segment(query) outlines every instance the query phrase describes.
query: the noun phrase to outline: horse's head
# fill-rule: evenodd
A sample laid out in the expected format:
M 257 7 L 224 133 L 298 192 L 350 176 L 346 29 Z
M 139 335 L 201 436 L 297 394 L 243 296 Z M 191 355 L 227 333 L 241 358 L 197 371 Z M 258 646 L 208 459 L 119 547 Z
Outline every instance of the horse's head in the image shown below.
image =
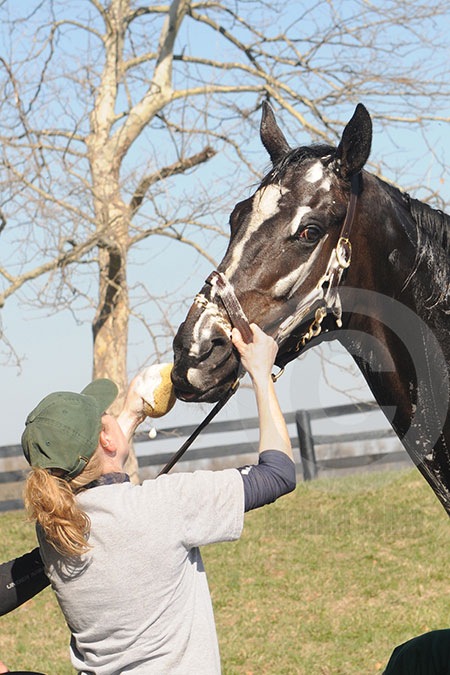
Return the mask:
M 372 134 L 371 121 L 366 109 L 360 103 L 346 128 L 337 148 L 327 145 L 315 145 L 291 149 L 277 124 L 270 106 L 264 103 L 261 125 L 261 139 L 270 156 L 273 166 L 253 195 L 235 206 L 230 218 L 231 234 L 228 249 L 218 269 L 228 279 L 250 322 L 256 323 L 279 340 L 281 354 L 292 347 L 292 341 L 302 324 L 311 325 L 311 314 L 320 299 L 334 314 L 339 314 L 337 291 L 324 276 L 334 259 L 347 255 L 348 251 L 339 251 L 338 241 L 349 203 L 351 178 L 359 174 L 369 156 Z M 230 321 L 214 285 L 207 284 L 201 289 L 174 340 L 175 365 L 172 376 L 178 397 L 184 400 L 212 402 L 219 399 L 236 378 L 238 359 L 230 340 Z

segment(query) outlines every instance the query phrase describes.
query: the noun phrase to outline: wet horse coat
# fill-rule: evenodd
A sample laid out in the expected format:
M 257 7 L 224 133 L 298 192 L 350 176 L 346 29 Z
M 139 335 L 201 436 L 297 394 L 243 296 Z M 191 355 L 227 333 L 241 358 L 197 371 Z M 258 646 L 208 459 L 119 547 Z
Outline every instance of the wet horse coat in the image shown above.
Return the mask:
M 399 191 L 363 169 L 370 152 L 372 129 L 369 114 L 360 103 L 345 129 L 339 146 L 315 145 L 291 149 L 278 126 L 270 106 L 264 104 L 260 136 L 274 166 L 251 197 L 237 204 L 230 217 L 231 236 L 228 248 L 218 268 L 232 286 L 248 318 L 279 339 L 278 363 L 286 364 L 305 349 L 325 339 L 338 339 L 354 357 L 376 398 L 408 452 L 444 506 L 450 514 L 450 424 L 448 419 L 450 347 L 448 337 L 450 305 L 449 217 Z M 230 322 L 214 286 L 204 285 L 174 339 L 175 366 L 172 376 L 178 397 L 188 401 L 216 401 L 229 389 L 236 375 L 239 360 L 229 340 Z M 349 251 L 352 260 L 338 286 L 332 289 L 324 276 L 333 257 L 339 258 L 339 236 L 349 203 L 351 179 L 361 174 L 360 187 Z M 314 322 L 316 308 L 321 308 L 320 322 Z

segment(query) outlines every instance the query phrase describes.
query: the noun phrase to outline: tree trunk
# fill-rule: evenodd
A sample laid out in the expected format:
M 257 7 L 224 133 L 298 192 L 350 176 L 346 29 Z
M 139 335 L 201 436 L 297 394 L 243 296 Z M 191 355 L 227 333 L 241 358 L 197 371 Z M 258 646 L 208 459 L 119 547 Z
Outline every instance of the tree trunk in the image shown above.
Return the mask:
M 106 377 L 114 381 L 119 388 L 119 396 L 111 408 L 111 412 L 116 415 L 120 412 L 128 388 L 127 355 L 129 312 L 129 301 L 126 275 L 128 248 L 128 211 L 120 196 L 118 182 L 110 168 L 111 162 L 94 149 L 94 159 L 91 164 L 94 185 L 97 185 L 95 204 L 97 228 L 100 235 L 98 247 L 99 273 L 99 300 L 92 326 L 93 334 L 93 379 Z M 133 483 L 139 483 L 137 458 L 131 444 L 130 455 L 125 468 Z
M 123 404 L 128 385 L 127 366 L 127 350 L 129 309 L 126 279 L 126 248 L 122 249 L 115 243 L 99 249 L 100 271 L 99 305 L 93 324 L 93 378 L 106 377 L 114 381 L 119 387 L 119 395 L 111 409 L 114 415 L 119 413 Z M 134 483 L 139 483 L 137 459 L 132 445 L 125 469 Z

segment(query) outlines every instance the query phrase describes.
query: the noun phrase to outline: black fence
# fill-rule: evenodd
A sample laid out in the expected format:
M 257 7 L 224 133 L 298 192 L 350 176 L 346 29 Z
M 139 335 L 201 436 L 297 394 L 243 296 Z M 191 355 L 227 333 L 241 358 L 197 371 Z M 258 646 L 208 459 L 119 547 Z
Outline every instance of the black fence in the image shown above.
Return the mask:
M 298 473 L 303 475 L 304 481 L 316 478 L 320 472 L 335 469 L 360 470 L 371 465 L 407 461 L 408 457 L 404 450 L 331 457 L 324 459 L 316 459 L 316 447 L 338 443 L 354 444 L 363 441 L 374 441 L 396 436 L 391 428 L 342 433 L 316 435 L 312 433 L 312 422 L 321 419 L 378 411 L 378 406 L 373 401 L 285 413 L 286 424 L 296 426 L 296 434 L 290 437 L 294 449 L 298 448 Z M 182 461 L 197 462 L 203 460 L 217 460 L 232 455 L 243 455 L 255 452 L 255 442 L 239 442 L 239 444 L 216 444 L 212 446 L 189 449 Z M 258 428 L 258 417 L 210 423 L 205 433 L 214 434 Z M 169 461 L 176 447 L 172 451 L 143 455 L 136 449 L 139 468 L 154 467 L 156 473 Z M 158 438 L 169 438 L 181 440 L 189 436 L 196 427 L 194 424 L 158 429 Z M 0 496 L 2 485 L 13 483 L 23 483 L 27 471 L 20 469 L 0 472 Z M 21 445 L 0 446 L 0 460 L 22 456 Z M 0 500 L 0 512 L 23 509 L 23 500 L 18 498 Z M 148 432 L 137 432 L 133 440 L 135 444 L 149 441 Z

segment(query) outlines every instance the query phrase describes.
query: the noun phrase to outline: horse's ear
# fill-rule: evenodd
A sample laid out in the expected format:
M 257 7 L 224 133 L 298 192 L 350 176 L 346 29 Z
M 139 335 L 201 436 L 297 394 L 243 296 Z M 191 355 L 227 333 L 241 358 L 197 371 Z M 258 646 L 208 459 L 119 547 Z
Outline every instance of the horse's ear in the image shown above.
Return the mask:
M 278 126 L 271 106 L 265 101 L 262 102 L 262 117 L 260 127 L 260 136 L 263 144 L 270 156 L 271 160 L 274 165 L 291 149 L 282 132 Z
M 359 102 L 351 119 L 345 127 L 343 134 L 336 153 L 336 169 L 345 180 L 360 172 L 369 157 L 372 139 L 372 124 L 370 116 L 365 106 Z

